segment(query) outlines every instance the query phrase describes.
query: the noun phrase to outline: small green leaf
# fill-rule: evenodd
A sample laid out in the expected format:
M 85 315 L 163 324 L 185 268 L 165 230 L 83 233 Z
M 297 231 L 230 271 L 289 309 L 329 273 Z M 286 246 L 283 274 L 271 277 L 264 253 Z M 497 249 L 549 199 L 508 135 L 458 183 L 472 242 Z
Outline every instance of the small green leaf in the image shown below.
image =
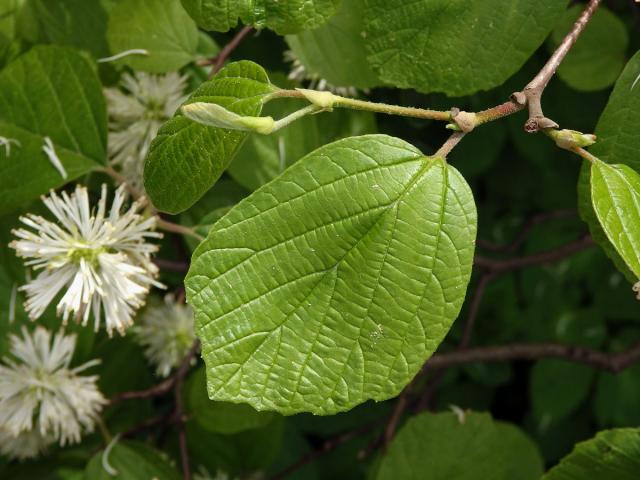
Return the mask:
M 596 12 L 577 41 L 563 61 L 557 71 L 559 77 L 574 89 L 584 91 L 593 91 L 607 88 L 615 82 L 624 66 L 626 50 L 629 42 L 629 38 L 626 27 L 622 20 L 602 5 Z M 583 10 L 583 5 L 575 5 L 567 11 L 553 32 L 549 46 L 549 51 L 554 51 L 569 31 Z
M 592 439 L 579 443 L 571 453 L 561 460 L 559 464 L 544 475 L 543 480 L 636 480 L 640 471 L 640 429 L 629 428 L 601 431 Z
M 591 195 L 594 209 L 601 226 L 609 240 L 631 271 L 640 279 L 640 174 L 626 165 L 610 165 L 596 159 L 591 165 Z
M 254 2 L 219 0 L 182 0 L 183 6 L 202 29 L 225 32 L 237 25 L 239 20 L 258 29 L 269 28 L 282 35 L 318 27 L 334 14 L 341 0 L 289 0 L 285 2 L 278 0 L 264 0 L 260 2 Z
M 110 16 L 107 36 L 112 55 L 128 50 L 145 49 L 149 55 L 128 55 L 121 62 L 137 70 L 159 73 L 177 70 L 195 59 L 199 41 L 199 36 L 197 26 L 180 5 L 180 0 L 120 0 L 113 8 Z
M 250 403 L 257 410 L 275 410 L 285 414 L 308 411 L 318 414 L 331 414 L 349 409 L 369 399 L 384 400 L 398 394 L 440 344 L 459 312 L 470 276 L 476 233 L 476 212 L 472 194 L 462 176 L 441 158 L 428 158 L 410 144 L 382 134 L 343 139 L 314 151 L 288 169 L 284 173 L 246 198 L 215 224 L 206 240 L 197 248 L 185 283 L 189 300 L 196 314 L 197 330 L 207 368 L 209 396 L 215 400 Z
M 640 172 L 640 106 L 640 71 L 640 51 L 628 63 L 623 72 L 617 81 L 608 103 L 600 118 L 595 132 L 597 136 L 597 143 L 590 148 L 590 152 L 601 160 L 609 164 L 624 164 L 633 168 L 636 172 Z M 620 271 L 631 281 L 638 280 L 631 273 L 623 260 L 611 244 L 599 223 L 592 205 L 590 176 L 591 172 L 591 165 L 584 161 L 578 185 L 578 203 L 581 217 L 588 225 L 593 237 L 612 260 Z
M 103 458 L 107 450 L 98 452 L 89 462 L 85 471 L 85 478 L 93 480 L 127 480 L 140 479 L 177 480 L 181 478 L 177 471 L 170 463 L 166 454 L 157 451 L 143 443 L 135 441 L 118 441 L 108 453 L 107 458 Z M 104 467 L 105 463 L 116 473 L 108 472 Z
M 37 46 L 9 65 L 0 74 L 0 136 L 16 140 L 20 144 L 13 144 L 9 156 L 5 148 L 0 148 L 0 213 L 8 212 L 51 189 L 56 188 L 103 164 L 105 160 L 107 123 L 105 102 L 97 75 L 87 60 L 75 51 L 63 47 L 47 46 Z M 67 179 L 54 167 L 42 150 L 45 137 L 49 137 L 67 174 Z
M 189 120 L 179 111 L 174 118 L 163 124 L 151 146 L 146 161 L 144 174 L 146 190 L 157 209 L 173 213 L 177 213 L 185 210 L 195 203 L 218 179 L 227 167 L 240 147 L 248 133 L 240 131 L 224 129 L 200 124 Z M 198 102 L 214 103 L 236 114 L 243 116 L 259 116 L 266 96 L 274 91 L 266 73 L 259 65 L 249 61 L 243 61 L 230 64 L 219 72 L 213 79 L 204 83 L 191 95 L 186 104 Z
M 425 413 L 411 418 L 398 433 L 381 463 L 375 480 L 421 480 L 427 478 L 434 480 L 476 480 L 481 479 L 504 480 L 538 480 L 543 472 L 542 460 L 534 443 L 516 427 L 507 423 L 494 421 L 487 413 L 464 412 L 462 418 L 452 413 L 431 414 Z
M 402 88 L 413 88 L 425 92 L 443 92 L 451 96 L 461 96 L 498 86 L 518 70 L 543 42 L 565 10 L 568 0 L 514 0 L 507 2 L 499 0 L 420 0 L 408 2 L 404 0 L 365 0 L 366 7 L 363 11 L 369 63 L 383 82 Z
M 296 57 L 302 64 L 309 75 L 313 75 L 325 80 L 334 86 L 368 88 L 382 85 L 380 81 L 367 62 L 365 44 L 366 33 L 364 27 L 363 16 L 353 12 L 363 12 L 366 8 L 364 0 L 344 0 L 338 12 L 319 28 L 302 32 L 296 35 L 287 36 L 286 40 Z
M 232 434 L 265 426 L 274 418 L 274 414 L 267 412 L 258 412 L 250 406 L 245 404 L 237 404 L 226 402 L 217 402 L 209 399 L 206 392 L 206 377 L 204 368 L 200 368 L 192 374 L 187 387 L 189 412 L 201 426 L 208 431 L 226 434 Z

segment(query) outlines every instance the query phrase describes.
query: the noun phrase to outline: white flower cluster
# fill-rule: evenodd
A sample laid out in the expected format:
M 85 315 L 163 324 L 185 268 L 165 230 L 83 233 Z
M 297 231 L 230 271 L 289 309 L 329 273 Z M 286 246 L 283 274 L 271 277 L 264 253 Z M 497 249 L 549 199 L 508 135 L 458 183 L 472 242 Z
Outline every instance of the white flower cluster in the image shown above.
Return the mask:
M 156 368 L 157 374 L 163 377 L 167 377 L 172 369 L 179 366 L 182 360 L 187 354 L 196 339 L 194 331 L 194 316 L 191 308 L 187 305 L 176 302 L 172 295 L 166 295 L 164 305 L 148 308 L 141 317 L 138 324 L 134 328 L 134 332 L 138 341 L 145 349 L 145 355 Z
M 636 294 L 636 297 L 639 301 L 640 299 L 640 281 L 638 281 L 638 282 L 634 284 L 632 288 L 633 290 Z
M 120 170 L 122 174 L 133 187 L 142 191 L 142 177 L 145 158 L 148 152 L 151 142 L 164 122 L 170 119 L 184 100 L 188 77 L 175 72 L 164 75 L 154 75 L 136 71 L 133 75 L 126 73 L 121 77 L 120 88 L 108 88 L 104 90 L 109 118 L 109 128 L 108 147 L 110 163 Z
M 31 334 L 23 327 L 22 336 L 10 335 L 10 356 L 3 359 L 0 369 L 0 452 L 10 457 L 22 459 L 34 457 L 41 453 L 50 445 L 57 441 L 61 446 L 79 442 L 83 433 L 92 432 L 97 418 L 106 400 L 97 388 L 97 376 L 87 376 L 79 375 L 82 371 L 97 364 L 95 360 L 74 368 L 69 367 L 75 349 L 76 339 L 74 335 L 65 335 L 61 332 L 52 337 L 51 332 L 39 326 Z
M 132 318 L 136 310 L 143 305 L 151 286 L 164 287 L 156 279 L 159 271 L 150 258 L 158 247 L 147 242 L 147 238 L 158 238 L 162 235 L 153 231 L 156 221 L 155 217 L 144 218 L 139 212 L 143 205 L 135 201 L 125 213 L 120 212 L 127 197 L 123 186 L 117 190 L 111 208 L 107 211 L 107 192 L 104 184 L 96 212 L 91 210 L 87 188 L 78 185 L 70 196 L 65 191 L 60 196 L 53 192 L 42 200 L 56 218 L 57 224 L 40 216 L 30 214 L 20 219 L 29 229 L 22 228 L 13 232 L 18 239 L 9 244 L 19 256 L 28 260 L 26 265 L 40 272 L 36 278 L 20 288 L 27 296 L 25 308 L 31 319 L 38 319 L 60 291 L 67 289 L 57 305 L 57 312 L 66 323 L 71 316 L 86 326 L 91 312 L 93 313 L 96 331 L 99 327 L 103 310 L 107 330 L 110 335 L 114 329 L 122 334 L 133 322 Z

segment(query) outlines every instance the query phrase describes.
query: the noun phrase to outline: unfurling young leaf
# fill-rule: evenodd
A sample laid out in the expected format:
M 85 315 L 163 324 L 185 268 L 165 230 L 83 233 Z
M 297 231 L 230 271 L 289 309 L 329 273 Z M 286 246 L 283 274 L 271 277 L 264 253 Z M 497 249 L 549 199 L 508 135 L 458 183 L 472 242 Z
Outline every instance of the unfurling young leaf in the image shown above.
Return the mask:
M 215 400 L 250 403 L 254 408 L 289 414 L 304 411 L 325 415 L 347 410 L 369 399 L 382 400 L 395 396 L 414 376 L 443 339 L 460 310 L 470 276 L 476 233 L 476 210 L 470 189 L 458 172 L 441 158 L 428 158 L 408 143 L 382 134 L 343 139 L 312 152 L 235 207 L 217 223 L 195 253 L 186 283 L 188 299 L 196 314 L 197 330 L 207 368 L 209 396 Z

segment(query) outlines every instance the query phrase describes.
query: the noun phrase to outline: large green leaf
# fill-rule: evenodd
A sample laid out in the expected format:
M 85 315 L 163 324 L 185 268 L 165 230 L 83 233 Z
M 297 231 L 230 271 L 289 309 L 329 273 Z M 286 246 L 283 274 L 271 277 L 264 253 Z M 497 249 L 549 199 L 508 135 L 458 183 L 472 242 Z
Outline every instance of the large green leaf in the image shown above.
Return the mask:
M 538 480 L 542 473 L 542 461 L 535 445 L 526 435 L 513 425 L 495 421 L 487 414 L 467 412 L 462 419 L 452 413 L 435 414 L 425 413 L 412 418 L 400 431 L 382 460 L 376 480 L 421 480 L 427 478 L 431 480 L 477 480 L 481 479 L 504 480 Z
M 266 136 L 260 135 L 250 135 L 227 170 L 236 181 L 250 190 L 254 190 L 281 174 L 285 169 L 316 148 L 344 137 L 375 133 L 375 120 L 372 113 L 346 110 L 337 110 L 329 114 L 321 114 L 304 117 L 285 128 Z M 267 104 L 262 114 L 281 118 L 305 106 L 299 100 L 284 99 Z
M 611 243 L 630 270 L 640 279 L 640 174 L 627 165 L 611 165 L 595 159 L 591 167 L 591 195 L 595 212 L 600 224 Z
M 408 2 L 404 0 L 365 0 L 367 8 L 363 10 L 369 62 L 382 81 L 403 88 L 413 88 L 425 92 L 443 92 L 453 96 L 460 96 L 495 87 L 501 84 L 517 71 L 542 43 L 566 8 L 567 0 L 514 0 L 507 2 L 500 0 L 418 0 Z
M 597 143 L 590 148 L 590 152 L 606 163 L 613 164 L 625 164 L 640 172 L 640 110 L 640 72 L 640 51 L 628 63 L 617 82 L 606 107 L 600 118 L 596 129 Z M 635 280 L 600 226 L 592 205 L 590 176 L 591 172 L 591 165 L 584 161 L 578 185 L 578 203 L 581 217 L 585 220 L 594 238 L 612 260 L 618 269 L 625 273 L 629 280 Z
M 177 70 L 195 59 L 199 39 L 197 26 L 180 5 L 180 0 L 120 0 L 112 10 L 109 21 L 107 36 L 111 51 L 114 54 L 133 49 L 146 49 L 149 55 L 129 55 L 121 61 L 134 69 L 158 73 Z
M 335 86 L 352 86 L 360 88 L 368 88 L 381 85 L 380 81 L 370 67 L 366 59 L 365 38 L 363 16 L 354 12 L 361 12 L 365 9 L 364 0 L 344 0 L 337 14 L 321 27 L 294 35 L 287 36 L 287 42 L 297 58 L 304 66 L 306 71 L 310 74 L 316 75 Z
M 32 6 L 36 22 L 43 40 L 49 43 L 71 46 L 89 51 L 96 56 L 108 56 L 108 51 L 106 36 L 107 22 L 108 16 L 106 0 L 67 0 L 63 1 L 33 0 Z
M 471 191 L 459 173 L 442 159 L 425 157 L 411 144 L 382 134 L 343 139 L 316 150 L 240 203 L 217 223 L 196 251 L 185 283 L 188 298 L 196 313 L 197 330 L 207 368 L 209 394 L 212 399 L 249 403 L 259 410 L 276 410 L 286 414 L 305 411 L 326 415 L 349 409 L 368 399 L 383 400 L 398 394 L 439 345 L 459 312 L 469 280 L 476 234 L 476 211 Z
M 84 478 L 92 480 L 139 480 L 146 479 L 169 480 L 178 480 L 180 476 L 177 471 L 170 463 L 168 458 L 163 454 L 140 442 L 130 441 L 120 441 L 112 447 L 105 460 L 105 451 L 98 452 L 87 465 Z M 104 468 L 105 464 L 117 473 L 113 474 Z
M 237 25 L 239 20 L 248 25 L 252 25 L 258 29 L 266 27 L 275 31 L 280 34 L 296 33 L 302 30 L 316 28 L 334 14 L 341 0 L 263 0 L 259 2 L 254 2 L 219 0 L 182 0 L 182 4 L 200 27 L 206 30 L 220 31 L 225 32 Z
M 567 456 L 544 476 L 542 480 L 636 480 L 640 471 L 640 429 L 626 428 L 599 432 L 594 438 L 578 444 L 572 453 Z
M 21 145 L 12 145 L 10 157 L 4 148 L 0 148 L 0 213 L 8 212 L 52 188 L 56 188 L 102 164 L 105 160 L 107 122 L 105 105 L 100 84 L 96 74 L 86 59 L 72 50 L 61 47 L 36 47 L 6 67 L 0 74 L 0 136 L 17 140 Z M 45 137 L 49 137 L 53 143 L 57 154 L 67 173 L 66 180 L 55 168 L 42 150 Z
M 175 117 L 163 125 L 151 146 L 146 161 L 144 174 L 145 188 L 156 207 L 164 211 L 175 213 L 185 210 L 195 203 L 216 181 L 225 170 L 247 136 L 246 132 L 206 126 L 189 120 L 178 111 Z M 265 97 L 274 90 L 265 71 L 258 65 L 248 60 L 230 64 L 219 72 L 213 79 L 202 84 L 189 98 L 186 103 L 201 102 L 215 103 L 240 115 L 255 116 L 260 114 Z
M 574 89 L 586 91 L 600 90 L 613 84 L 624 67 L 626 50 L 629 42 L 626 26 L 621 19 L 603 6 L 598 9 L 577 41 L 559 67 L 557 72 L 560 78 Z M 569 31 L 585 7 L 582 5 L 576 5 L 567 11 L 552 34 L 549 44 L 549 50 L 554 51 Z

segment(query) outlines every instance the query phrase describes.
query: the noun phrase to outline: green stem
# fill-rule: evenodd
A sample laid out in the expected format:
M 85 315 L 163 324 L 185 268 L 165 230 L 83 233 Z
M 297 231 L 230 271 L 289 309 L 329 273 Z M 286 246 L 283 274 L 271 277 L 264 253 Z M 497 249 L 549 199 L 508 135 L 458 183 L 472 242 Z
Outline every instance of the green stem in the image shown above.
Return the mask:
M 456 132 L 451 135 L 438 151 L 434 155 L 434 157 L 446 158 L 448 155 L 462 139 L 467 134 L 463 132 Z
M 448 122 L 452 120 L 450 111 L 442 111 L 400 106 L 373 102 L 333 95 L 332 98 L 333 101 L 332 106 L 380 113 L 424 119 L 428 119 Z M 280 90 L 273 93 L 269 99 L 278 98 L 294 98 L 307 99 L 299 90 Z
M 281 129 L 287 126 L 291 123 L 307 115 L 317 113 L 323 110 L 322 108 L 315 105 L 309 105 L 286 116 L 276 121 L 271 132 L 272 133 Z
M 582 148 L 578 147 L 573 149 L 572 150 L 572 151 L 584 159 L 588 160 L 589 162 L 593 163 L 599 159 Z

